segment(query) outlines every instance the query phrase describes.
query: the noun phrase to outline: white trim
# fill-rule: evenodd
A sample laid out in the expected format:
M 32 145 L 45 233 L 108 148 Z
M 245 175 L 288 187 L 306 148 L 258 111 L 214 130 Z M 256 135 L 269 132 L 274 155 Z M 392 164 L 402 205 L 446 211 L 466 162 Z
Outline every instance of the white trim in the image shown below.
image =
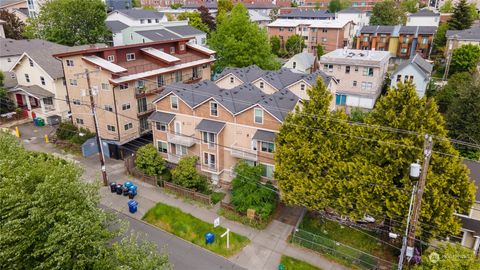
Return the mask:
M 254 117 L 253 122 L 255 124 L 262 124 L 263 126 L 264 122 L 264 111 L 263 109 L 255 108 L 253 110 L 253 119 Z M 257 110 L 261 110 L 262 114 L 261 119 L 262 120 L 261 123 L 256 122 L 256 112 Z
M 252 84 L 254 84 L 258 81 L 261 81 L 267 84 L 273 88 L 275 90 L 276 90 L 277 93 L 280 89 L 278 89 L 271 84 L 262 77 L 257 78 L 256 80 L 252 81 Z M 260 87 L 258 88 L 263 90 L 265 88 L 260 88 Z
M 208 114 L 212 117 L 217 117 L 218 119 L 219 115 L 219 105 L 218 107 L 219 103 L 215 100 L 214 101 L 210 101 L 209 104 L 209 113 L 211 114 Z M 217 110 L 216 108 L 217 113 L 216 115 L 212 115 L 212 105 L 213 103 L 217 105 Z
M 465 246 L 466 237 L 468 232 L 467 231 L 463 231 L 463 234 L 461 244 L 463 246 Z
M 312 85 L 311 85 L 303 79 L 300 80 L 295 82 L 294 82 L 291 84 L 285 87 L 286 88 L 288 88 L 290 90 L 289 88 L 295 85 L 300 82 L 303 82 L 307 85 L 305 86 L 312 87 Z M 304 88 L 307 89 L 307 88 L 308 87 Z M 323 76 L 322 79 L 323 81 Z M 319 76 L 321 76 L 320 74 Z
M 18 65 L 23 58 L 24 57 L 26 56 L 33 61 L 35 65 L 34 68 L 37 66 L 52 80 L 55 80 L 46 70 L 42 68 L 42 66 L 37 64 L 25 51 L 18 59 L 15 63 L 10 69 L 9 72 L 14 72 L 15 67 Z M 60 77 L 58 78 L 64 78 L 64 76 Z M 47 55 L 46 57 L 48 57 Z
M 235 74 L 231 72 L 221 77 L 216 80 L 215 79 L 215 83 L 216 83 L 221 80 L 228 76 L 232 76 L 234 77 L 241 82 L 241 84 L 245 83 L 235 75 Z M 228 83 L 230 83 L 229 81 Z
M 157 141 L 156 150 L 160 153 L 162 153 L 169 154 L 170 152 L 169 146 L 170 147 L 168 142 L 166 141 L 160 140 L 155 140 Z M 159 142 L 165 143 L 167 147 L 167 149 L 166 147 L 167 151 L 166 153 L 164 152 L 160 152 L 158 148 L 159 148 L 158 145 Z
M 179 104 L 178 99 L 180 98 L 176 95 L 172 95 L 174 96 L 170 96 L 170 107 L 173 111 L 174 110 L 178 111 L 179 109 Z M 176 108 L 173 107 L 173 105 L 172 98 L 175 97 L 176 99 Z
M 183 134 L 182 131 L 182 122 L 180 121 L 174 121 L 174 134 Z M 181 130 L 177 130 L 177 122 L 179 125 L 179 129 Z
M 218 100 L 213 97 L 210 97 L 200 103 L 193 107 L 192 109 L 195 109 L 199 107 L 209 101 L 213 100 L 223 108 L 227 111 L 230 112 L 233 117 L 234 115 L 230 110 L 223 106 L 223 104 L 221 104 Z

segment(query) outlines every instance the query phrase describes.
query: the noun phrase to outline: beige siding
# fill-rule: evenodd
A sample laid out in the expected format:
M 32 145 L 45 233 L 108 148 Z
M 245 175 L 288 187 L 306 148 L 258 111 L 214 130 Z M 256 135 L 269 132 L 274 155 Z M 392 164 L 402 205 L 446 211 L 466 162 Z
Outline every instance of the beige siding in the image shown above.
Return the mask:
M 215 82 L 218 87 L 225 89 L 231 89 L 238 86 L 243 84 L 243 82 L 238 78 L 234 75 L 227 75 L 222 78 L 219 79 Z M 233 83 L 231 82 L 231 78 L 233 78 Z

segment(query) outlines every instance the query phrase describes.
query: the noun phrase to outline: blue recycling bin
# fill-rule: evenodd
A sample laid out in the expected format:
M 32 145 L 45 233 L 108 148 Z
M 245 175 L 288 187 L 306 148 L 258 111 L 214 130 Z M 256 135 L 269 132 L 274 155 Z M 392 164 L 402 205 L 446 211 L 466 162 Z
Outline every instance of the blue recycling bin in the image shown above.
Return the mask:
M 131 213 L 135 213 L 137 211 L 138 203 L 136 200 L 131 200 L 128 202 L 129 212 Z
M 214 234 L 211 232 L 209 232 L 205 234 L 205 238 L 206 244 L 212 244 L 214 241 Z
M 124 187 L 129 188 L 134 185 L 133 184 L 133 183 L 129 181 L 128 181 L 124 183 Z

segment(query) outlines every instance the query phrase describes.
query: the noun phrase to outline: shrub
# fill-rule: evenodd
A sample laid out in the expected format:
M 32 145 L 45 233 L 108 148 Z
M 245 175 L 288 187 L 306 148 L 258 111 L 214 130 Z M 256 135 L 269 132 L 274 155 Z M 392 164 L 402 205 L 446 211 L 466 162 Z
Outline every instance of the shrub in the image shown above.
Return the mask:
M 196 168 L 196 164 L 199 158 L 195 156 L 185 156 L 180 159 L 177 167 L 172 170 L 172 179 L 173 183 L 182 186 L 186 188 L 193 189 L 199 192 L 203 193 L 209 190 L 208 178 L 200 174 L 199 173 Z
M 214 205 L 223 200 L 223 199 L 226 195 L 225 193 L 221 192 L 213 192 L 211 195 L 211 201 L 213 205 Z
M 144 173 L 151 176 L 159 176 L 163 174 L 166 169 L 165 162 L 163 158 L 152 144 L 148 144 L 143 146 L 138 149 L 135 161 L 136 167 Z
M 272 214 L 276 206 L 277 196 L 274 187 L 270 184 L 263 185 L 259 182 L 264 168 L 261 166 L 252 166 L 242 160 L 238 162 L 235 168 L 236 177 L 232 181 L 232 199 L 231 201 L 237 212 L 246 213 L 248 209 L 255 209 L 256 214 L 265 219 Z
M 72 138 L 73 136 L 77 134 L 78 130 L 76 126 L 72 123 L 68 121 L 66 121 L 61 123 L 60 122 L 59 126 L 56 131 L 56 135 L 58 139 L 64 140 L 68 140 Z

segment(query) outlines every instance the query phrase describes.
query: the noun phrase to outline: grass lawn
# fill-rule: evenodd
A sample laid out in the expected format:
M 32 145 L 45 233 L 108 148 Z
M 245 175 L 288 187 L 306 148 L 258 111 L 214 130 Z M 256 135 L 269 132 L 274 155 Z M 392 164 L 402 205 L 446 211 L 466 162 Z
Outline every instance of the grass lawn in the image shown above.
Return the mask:
M 247 237 L 231 232 L 230 233 L 230 249 L 226 249 L 226 236 L 220 239 L 220 236 L 227 230 L 222 227 L 213 228 L 213 224 L 205 222 L 189 214 L 183 212 L 179 209 L 162 203 L 157 203 L 157 205 L 148 211 L 143 218 L 143 220 L 151 224 L 193 243 L 223 256 L 228 257 L 233 255 L 239 251 L 250 242 Z M 215 240 L 213 244 L 206 245 L 205 240 L 205 234 L 208 232 L 212 232 L 215 236 Z
M 351 266 L 352 264 L 352 257 L 358 258 L 358 261 L 353 263 L 362 265 L 364 267 L 370 268 L 371 265 L 377 265 L 378 260 L 372 256 L 376 256 L 384 260 L 391 262 L 395 265 L 396 255 L 396 249 L 377 240 L 379 236 L 372 232 L 356 228 L 351 228 L 345 225 L 340 224 L 334 221 L 324 219 L 307 214 L 304 218 L 300 226 L 299 236 L 327 247 L 337 252 L 327 252 L 330 257 L 344 264 Z M 319 237 L 313 237 L 307 233 L 311 233 Z M 369 254 L 364 254 L 354 249 L 360 250 Z M 336 245 L 335 242 L 343 243 L 343 245 Z M 320 248 L 320 252 L 328 250 Z M 307 244 L 306 248 L 313 248 Z
M 245 216 L 243 216 L 237 213 L 227 210 L 220 208 L 217 213 L 222 216 L 229 220 L 239 222 L 245 225 L 261 230 L 265 229 L 268 225 L 269 224 L 269 220 L 267 220 L 260 222 L 256 220 L 251 220 Z
M 323 270 L 303 261 L 299 260 L 296 259 L 288 256 L 282 255 L 281 260 L 281 264 L 282 264 L 286 267 L 283 269 L 288 270 Z

